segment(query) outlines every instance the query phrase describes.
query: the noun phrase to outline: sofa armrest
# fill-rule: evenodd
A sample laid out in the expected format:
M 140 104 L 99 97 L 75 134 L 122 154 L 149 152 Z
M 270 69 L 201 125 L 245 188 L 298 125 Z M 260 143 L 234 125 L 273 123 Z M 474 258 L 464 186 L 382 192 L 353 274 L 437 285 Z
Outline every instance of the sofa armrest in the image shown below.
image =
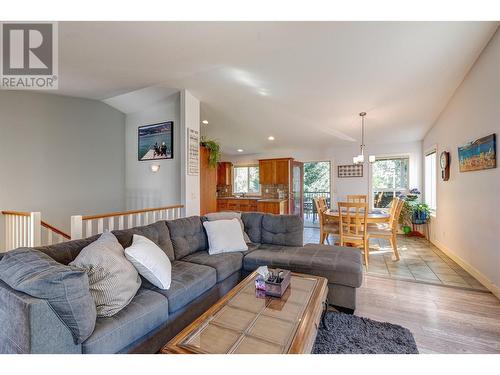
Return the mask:
M 36 298 L 10 288 L 6 283 L 0 280 L 0 353 L 81 353 L 81 345 L 75 345 L 70 331 L 62 322 L 45 300 Z

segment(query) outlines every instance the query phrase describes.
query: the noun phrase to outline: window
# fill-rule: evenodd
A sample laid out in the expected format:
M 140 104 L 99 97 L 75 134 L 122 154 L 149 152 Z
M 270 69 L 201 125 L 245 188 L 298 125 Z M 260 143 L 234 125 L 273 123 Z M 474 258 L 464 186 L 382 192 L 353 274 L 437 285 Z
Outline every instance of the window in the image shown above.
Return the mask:
M 260 194 L 259 173 L 259 166 L 234 166 L 234 189 L 233 193 L 242 193 L 249 194 L 253 195 Z
M 409 189 L 409 157 L 395 157 L 393 158 L 381 158 L 376 160 L 372 165 L 372 187 L 373 207 L 378 208 L 385 208 L 389 206 L 393 198 L 406 193 Z
M 425 183 L 424 196 L 425 202 L 432 210 L 436 211 L 436 185 L 437 183 L 436 178 L 437 170 L 436 172 L 437 154 L 435 150 L 425 155 L 425 164 L 424 169 L 425 177 Z

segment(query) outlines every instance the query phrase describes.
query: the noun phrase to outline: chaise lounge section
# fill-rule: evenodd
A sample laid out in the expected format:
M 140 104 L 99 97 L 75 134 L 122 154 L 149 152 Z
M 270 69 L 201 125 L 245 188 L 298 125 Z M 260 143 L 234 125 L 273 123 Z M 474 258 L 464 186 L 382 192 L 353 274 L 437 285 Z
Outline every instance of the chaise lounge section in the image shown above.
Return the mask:
M 113 232 L 124 248 L 131 246 L 133 234 L 140 234 L 152 240 L 165 252 L 172 264 L 172 283 L 168 290 L 160 290 L 143 278 L 141 287 L 130 303 L 113 317 L 97 318 L 95 330 L 89 338 L 81 344 L 75 345 L 69 330 L 60 320 L 45 300 L 35 298 L 14 290 L 0 280 L 0 353 L 155 353 L 168 341 L 240 282 L 244 276 L 262 265 L 279 267 L 298 272 L 327 277 L 329 290 L 328 297 L 329 303 L 344 311 L 353 312 L 356 306 L 356 289 L 362 284 L 362 261 L 360 253 L 351 248 L 310 244 L 303 246 L 303 221 L 299 216 L 252 213 L 242 213 L 242 219 L 246 232 L 252 242 L 248 251 L 208 255 L 208 240 L 202 224 L 205 218 L 196 216 L 169 221 L 160 221 L 150 225 Z M 62 264 L 69 264 L 84 247 L 96 240 L 98 235 L 90 238 L 37 248 Z

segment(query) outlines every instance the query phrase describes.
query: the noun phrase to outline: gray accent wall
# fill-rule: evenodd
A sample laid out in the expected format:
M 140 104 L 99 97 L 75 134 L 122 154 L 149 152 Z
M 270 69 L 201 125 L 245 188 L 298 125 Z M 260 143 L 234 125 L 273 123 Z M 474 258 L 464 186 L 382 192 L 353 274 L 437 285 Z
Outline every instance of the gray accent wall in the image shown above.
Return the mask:
M 99 101 L 55 95 L 47 93 L 36 93 L 21 91 L 0 91 L 0 209 L 5 210 L 42 211 L 42 219 L 68 232 L 70 228 L 70 215 L 118 211 L 125 209 L 125 115 L 117 110 Z M 3 245 L 3 237 L 0 237 L 0 249 Z
M 168 97 L 146 106 L 140 110 L 126 115 L 126 130 L 125 134 L 126 156 L 126 210 L 158 207 L 181 203 L 181 139 L 186 139 L 181 136 L 180 115 L 180 93 L 176 93 Z M 146 161 L 138 161 L 138 127 L 167 121 L 174 121 L 174 159 Z M 154 163 L 160 166 L 159 172 L 153 173 L 150 168 Z

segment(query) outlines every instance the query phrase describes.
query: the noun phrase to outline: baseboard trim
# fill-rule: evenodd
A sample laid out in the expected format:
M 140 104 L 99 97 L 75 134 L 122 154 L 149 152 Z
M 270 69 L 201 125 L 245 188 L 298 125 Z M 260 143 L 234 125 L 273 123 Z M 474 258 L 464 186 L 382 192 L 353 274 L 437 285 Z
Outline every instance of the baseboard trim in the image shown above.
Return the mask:
M 430 239 L 430 242 L 433 244 L 445 254 L 464 269 L 478 280 L 485 287 L 490 291 L 500 300 L 500 287 L 497 286 L 483 274 L 478 270 L 474 267 L 448 249 L 445 245 L 434 239 Z

